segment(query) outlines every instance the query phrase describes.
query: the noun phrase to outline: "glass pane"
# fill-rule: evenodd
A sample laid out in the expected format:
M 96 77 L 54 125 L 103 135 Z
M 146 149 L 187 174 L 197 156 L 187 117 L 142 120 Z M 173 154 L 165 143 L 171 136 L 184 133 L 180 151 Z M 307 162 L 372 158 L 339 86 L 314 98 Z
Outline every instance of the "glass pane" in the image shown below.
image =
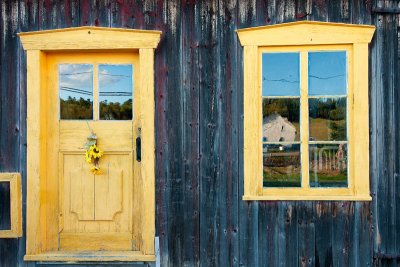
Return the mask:
M 283 145 L 275 144 L 271 145 L 263 144 L 263 187 L 301 187 L 301 180 L 300 176 L 301 171 L 300 154 L 300 144 Z
M 59 81 L 60 113 L 60 119 L 93 119 L 93 66 L 86 64 L 59 64 Z
M 299 57 L 299 53 L 262 53 L 262 96 L 300 96 L 300 76 Z
M 285 142 L 300 141 L 300 131 L 299 127 L 300 115 L 300 98 L 282 99 L 271 99 L 263 98 L 263 142 Z
M 346 51 L 339 51 L 337 52 L 309 52 L 308 56 L 309 72 L 308 74 L 309 78 L 309 95 L 347 95 L 347 76 Z
M 10 182 L 0 182 L 0 230 L 11 230 L 11 224 L 10 205 Z
M 309 154 L 310 184 L 311 187 L 347 187 L 347 144 L 316 144 L 309 146 Z
M 310 141 L 347 141 L 346 122 L 346 98 L 322 98 L 320 99 L 309 99 L 309 137 Z
M 132 120 L 133 96 L 132 65 L 99 65 L 99 90 L 100 112 L 100 119 L 105 120 Z

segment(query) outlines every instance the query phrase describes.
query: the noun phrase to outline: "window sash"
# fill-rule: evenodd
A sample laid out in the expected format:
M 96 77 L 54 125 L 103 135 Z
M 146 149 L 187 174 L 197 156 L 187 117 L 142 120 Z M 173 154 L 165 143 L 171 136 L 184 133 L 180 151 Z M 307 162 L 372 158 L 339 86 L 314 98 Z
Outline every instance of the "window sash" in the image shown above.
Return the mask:
M 354 160 L 351 155 L 354 155 L 352 143 L 353 141 L 353 127 L 349 127 L 353 122 L 353 45 L 319 45 L 317 46 L 295 46 L 259 47 L 257 56 L 258 64 L 258 94 L 260 102 L 265 98 L 271 99 L 284 98 L 300 98 L 300 141 L 286 142 L 262 142 L 262 119 L 258 119 L 258 131 L 261 136 L 259 144 L 259 161 L 260 171 L 258 177 L 258 195 L 307 195 L 314 196 L 335 195 L 339 196 L 344 195 L 351 195 L 354 190 L 354 181 L 353 168 Z M 335 95 L 323 96 L 325 95 L 311 96 L 308 95 L 308 52 L 333 52 L 335 51 L 345 51 L 346 55 L 347 95 Z M 262 96 L 262 55 L 269 52 L 280 53 L 296 52 L 300 53 L 300 96 Z M 347 187 L 310 187 L 309 164 L 309 144 L 347 144 L 348 148 L 347 167 Z M 301 187 L 263 187 L 263 164 L 262 145 L 265 144 L 300 144 L 301 170 Z M 309 99 L 328 98 L 334 98 L 336 97 L 346 97 L 347 101 L 346 109 L 347 141 L 309 141 Z M 261 115 L 256 117 L 262 118 L 262 105 L 259 105 L 259 111 Z

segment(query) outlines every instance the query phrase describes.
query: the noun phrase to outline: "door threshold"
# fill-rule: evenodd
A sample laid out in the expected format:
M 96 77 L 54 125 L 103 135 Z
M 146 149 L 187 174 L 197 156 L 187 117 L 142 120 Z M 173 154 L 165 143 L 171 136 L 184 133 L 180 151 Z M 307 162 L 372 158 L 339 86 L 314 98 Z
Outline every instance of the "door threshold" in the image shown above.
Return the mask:
M 24 261 L 52 261 L 75 262 L 98 262 L 107 261 L 111 262 L 115 261 L 132 262 L 139 261 L 148 262 L 155 261 L 155 255 L 146 255 L 139 251 L 56 251 L 52 252 L 47 252 L 39 254 L 29 255 L 28 254 L 24 256 Z

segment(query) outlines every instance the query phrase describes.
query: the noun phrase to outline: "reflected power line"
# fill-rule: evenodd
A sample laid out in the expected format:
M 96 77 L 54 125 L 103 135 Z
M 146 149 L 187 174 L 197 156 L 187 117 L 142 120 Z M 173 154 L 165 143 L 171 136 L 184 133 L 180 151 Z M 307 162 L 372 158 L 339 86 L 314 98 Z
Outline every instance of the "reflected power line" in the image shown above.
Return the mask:
M 62 87 L 64 86 L 60 87 L 60 90 L 74 93 L 79 94 L 92 96 L 93 94 L 93 92 L 81 89 L 69 87 Z M 102 96 L 132 96 L 132 93 L 128 92 L 118 91 L 109 91 L 105 92 L 100 92 L 99 95 Z

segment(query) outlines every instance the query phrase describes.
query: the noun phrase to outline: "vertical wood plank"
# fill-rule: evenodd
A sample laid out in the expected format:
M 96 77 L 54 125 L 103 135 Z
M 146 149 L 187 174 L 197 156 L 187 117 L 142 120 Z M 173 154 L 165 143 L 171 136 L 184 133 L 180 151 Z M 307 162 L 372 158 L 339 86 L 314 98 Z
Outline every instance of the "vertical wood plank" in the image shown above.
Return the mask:
M 316 202 L 315 205 L 315 211 L 316 215 L 315 222 L 315 266 L 333 266 L 332 243 L 332 206 L 330 202 Z
M 217 248 L 220 251 L 218 259 L 217 265 L 222 266 L 237 266 L 239 262 L 239 240 L 237 232 L 238 227 L 239 209 L 237 200 L 240 196 L 238 194 L 238 138 L 238 124 L 236 119 L 239 115 L 239 111 L 237 106 L 238 90 L 239 86 L 235 79 L 237 76 L 237 67 L 238 63 L 237 54 L 238 41 L 235 31 L 235 23 L 237 16 L 237 0 L 229 1 L 218 1 L 218 17 L 217 22 L 219 26 L 217 29 L 219 50 L 217 53 L 217 61 L 220 68 L 217 80 L 217 88 L 218 102 L 218 123 L 220 131 L 219 138 L 219 149 L 220 161 L 219 166 L 220 184 L 218 192 L 219 212 L 218 218 L 219 244 Z
M 181 69 L 181 78 L 183 107 L 183 152 L 183 165 L 184 171 L 183 188 L 184 192 L 183 221 L 187 222 L 183 230 L 183 264 L 189 266 L 200 266 L 200 213 L 199 206 L 200 194 L 199 190 L 200 178 L 200 171 L 199 167 L 200 163 L 199 138 L 200 136 L 199 123 L 200 116 L 199 111 L 199 81 L 200 75 L 198 67 L 199 63 L 199 45 L 201 32 L 201 28 L 196 26 L 198 12 L 197 7 L 195 2 L 183 2 L 181 7 L 182 11 L 181 22 L 180 21 L 182 41 L 181 39 L 182 55 L 180 59 Z
M 20 85 L 16 69 L 19 65 L 19 54 L 18 41 L 15 35 L 18 29 L 19 19 L 19 6 L 17 1 L 2 1 L 0 4 L 0 80 L 0 172 L 11 171 L 17 171 L 19 166 L 19 148 L 20 144 L 19 135 L 20 122 L 19 113 L 19 92 L 16 88 Z M 18 240 L 14 239 L 0 239 L 0 265 L 4 264 L 17 265 L 18 261 Z
M 199 51 L 199 72 L 200 76 L 199 97 L 200 116 L 199 121 L 200 133 L 199 148 L 201 157 L 200 160 L 200 260 L 201 265 L 217 265 L 219 252 L 217 248 L 218 246 L 219 233 L 217 229 L 218 218 L 217 218 L 220 205 L 218 201 L 218 190 L 221 183 L 219 172 L 220 155 L 218 155 L 219 148 L 220 126 L 218 123 L 218 92 L 217 83 L 220 69 L 219 68 L 217 58 L 219 47 L 217 37 L 218 26 L 217 19 L 218 5 L 216 1 L 202 1 L 199 6 L 201 16 L 197 19 L 201 23 L 202 27 Z
M 298 230 L 298 266 L 315 266 L 315 222 L 313 206 L 313 202 L 302 202 L 298 207 L 298 217 L 299 215 L 298 222 L 299 223 Z M 338 265 L 341 266 L 346 266 L 344 265 Z
M 170 259 L 169 253 L 170 251 L 169 245 L 170 235 L 169 229 L 170 222 L 169 218 L 170 210 L 170 205 L 169 201 L 170 197 L 169 182 L 170 177 L 169 156 L 168 127 L 169 123 L 168 118 L 168 102 L 169 98 L 168 89 L 168 71 L 169 63 L 168 59 L 171 55 L 170 50 L 171 45 L 167 40 L 170 33 L 167 29 L 165 22 L 166 14 L 164 1 L 157 1 L 156 14 L 156 21 L 157 29 L 163 30 L 163 36 L 159 45 L 155 52 L 155 111 L 156 121 L 155 125 L 156 133 L 156 184 L 156 217 L 157 233 L 160 243 L 160 266 L 168 266 Z

